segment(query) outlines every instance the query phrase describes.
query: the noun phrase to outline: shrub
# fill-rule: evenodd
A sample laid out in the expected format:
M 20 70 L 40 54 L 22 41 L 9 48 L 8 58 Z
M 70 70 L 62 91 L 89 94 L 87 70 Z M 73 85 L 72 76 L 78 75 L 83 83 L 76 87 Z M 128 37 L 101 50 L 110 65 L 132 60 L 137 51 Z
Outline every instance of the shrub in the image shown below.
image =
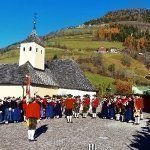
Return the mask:
M 116 94 L 125 95 L 131 94 L 132 92 L 132 84 L 128 82 L 119 80 L 117 80 L 115 84 L 116 86 Z
M 131 57 L 126 54 L 125 53 L 121 59 L 121 63 L 126 66 L 130 67 L 131 65 Z

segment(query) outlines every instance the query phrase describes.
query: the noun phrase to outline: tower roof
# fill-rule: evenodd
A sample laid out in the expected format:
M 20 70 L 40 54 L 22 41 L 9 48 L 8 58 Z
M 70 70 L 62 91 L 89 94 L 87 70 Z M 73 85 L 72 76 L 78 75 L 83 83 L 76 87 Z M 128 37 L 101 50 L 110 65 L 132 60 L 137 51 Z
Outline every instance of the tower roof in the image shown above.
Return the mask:
M 36 13 L 34 17 L 34 23 L 33 21 L 34 26 L 33 24 L 33 29 L 30 35 L 29 35 L 25 41 L 22 42 L 34 42 L 42 46 L 44 45 L 42 39 L 43 38 L 40 38 L 37 34 L 36 28 L 37 20 L 36 14 L 37 15 Z

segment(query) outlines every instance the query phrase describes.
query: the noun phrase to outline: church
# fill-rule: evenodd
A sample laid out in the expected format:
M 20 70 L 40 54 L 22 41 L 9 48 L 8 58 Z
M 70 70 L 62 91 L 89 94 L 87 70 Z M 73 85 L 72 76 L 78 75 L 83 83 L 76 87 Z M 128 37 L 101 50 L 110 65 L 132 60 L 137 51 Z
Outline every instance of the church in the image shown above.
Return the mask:
M 49 62 L 45 62 L 45 49 L 41 40 L 38 36 L 36 32 L 36 20 L 34 20 L 34 27 L 32 32 L 28 38 L 20 44 L 20 51 L 19 64 L 0 64 L 0 99 L 2 99 L 9 96 L 12 97 L 22 97 L 26 95 L 26 75 L 29 75 L 31 78 L 31 83 L 30 87 L 31 97 L 35 94 L 42 96 L 48 95 L 52 96 L 53 95 L 62 95 L 71 94 L 75 96 L 79 95 L 82 96 L 86 94 L 92 95 L 96 94 L 96 90 L 92 83 L 87 79 L 82 71 L 74 60 L 53 60 Z

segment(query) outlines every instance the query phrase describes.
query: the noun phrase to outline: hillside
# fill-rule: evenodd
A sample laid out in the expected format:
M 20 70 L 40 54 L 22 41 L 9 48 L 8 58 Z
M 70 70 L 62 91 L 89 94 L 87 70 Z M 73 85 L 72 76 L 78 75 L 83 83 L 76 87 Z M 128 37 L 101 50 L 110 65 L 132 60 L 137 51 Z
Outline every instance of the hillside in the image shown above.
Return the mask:
M 102 17 L 88 21 L 83 24 L 88 25 L 96 25 L 104 23 L 116 22 L 121 21 L 134 21 L 146 23 L 150 23 L 150 10 L 148 9 L 125 9 L 123 10 L 111 11 L 107 13 L 107 14 Z
M 85 74 L 93 84 L 97 87 L 99 91 L 105 93 L 107 87 L 111 87 L 115 92 L 115 88 L 114 84 L 116 80 L 120 80 L 127 81 L 131 82 L 132 84 L 143 85 L 150 85 L 150 81 L 144 78 L 149 72 L 144 64 L 141 60 L 131 56 L 132 55 L 126 56 L 125 52 L 126 47 L 123 42 L 115 41 L 116 40 L 97 39 L 95 38 L 97 34 L 100 29 L 99 26 L 84 26 L 82 27 L 76 27 L 64 29 L 59 31 L 42 37 L 43 39 L 46 50 L 46 61 L 54 58 L 67 59 L 73 59 L 78 62 L 81 68 L 85 73 Z M 11 45 L 1 51 L 0 56 L 0 63 L 18 63 L 19 59 L 19 47 L 18 43 Z M 109 50 L 112 48 L 118 49 L 117 53 L 99 53 L 97 50 L 101 49 L 102 46 L 104 49 Z M 119 12 L 126 17 L 126 13 L 130 10 L 123 10 L 118 12 L 112 12 L 108 13 L 105 17 L 111 16 L 111 14 L 116 14 L 116 19 L 119 15 Z M 125 32 L 124 35 L 129 36 L 134 29 L 135 36 L 138 29 L 131 28 L 132 30 L 127 34 L 128 26 L 125 30 L 120 30 L 120 32 Z M 133 25 L 133 21 L 130 19 L 126 19 L 128 18 L 123 16 L 124 20 L 120 20 L 121 24 L 125 24 L 127 22 Z M 122 62 L 124 57 L 128 57 L 127 58 L 129 64 L 127 64 Z M 139 10 L 143 14 L 148 14 L 149 10 L 144 10 Z M 137 21 L 136 16 L 134 19 L 135 23 Z M 131 10 L 130 14 L 134 14 L 132 10 Z M 142 24 L 146 25 L 144 20 Z M 119 35 L 113 36 L 113 38 L 119 36 Z M 112 19 L 108 20 L 112 22 Z M 137 51 L 133 51 L 135 52 L 140 53 Z M 111 27 L 113 25 L 110 23 Z M 102 87 L 105 89 L 100 89 Z M 137 16 L 137 13 L 134 15 Z M 147 22 L 147 26 L 149 25 Z M 135 44 L 135 39 L 134 42 Z
M 84 29 L 69 29 L 69 32 L 66 28 L 67 35 L 64 30 L 62 36 L 53 36 L 47 37 L 45 40 L 46 54 L 46 60 L 51 60 L 55 56 L 57 56 L 57 58 L 64 59 L 73 59 L 77 61 L 80 65 L 83 71 L 87 72 L 87 71 L 92 73 L 94 78 L 95 77 L 94 73 L 95 74 L 109 77 L 114 78 L 111 74 L 111 73 L 108 69 L 112 64 L 115 65 L 115 69 L 116 73 L 118 72 L 121 74 L 125 74 L 123 75 L 129 77 L 127 76 L 131 75 L 133 79 L 131 80 L 139 84 L 149 84 L 149 81 L 145 79 L 145 77 L 148 73 L 148 69 L 139 61 L 132 58 L 131 60 L 131 64 L 128 68 L 128 66 L 124 66 L 121 62 L 123 55 L 122 53 L 112 54 L 110 53 L 102 54 L 103 63 L 102 64 L 102 68 L 99 62 L 99 59 L 100 61 L 99 55 L 100 54 L 95 51 L 100 47 L 104 47 L 108 48 L 115 47 L 119 49 L 124 49 L 123 43 L 119 42 L 96 41 L 93 41 L 93 34 L 86 33 L 87 30 L 85 28 L 85 33 L 83 33 Z M 17 49 L 13 49 L 0 55 L 0 63 L 11 63 L 18 62 L 19 58 L 19 48 Z M 78 34 L 73 35 L 72 33 L 75 33 L 75 31 L 80 32 L 78 31 L 82 30 L 82 34 Z M 93 79 L 88 76 L 95 85 L 100 82 L 97 82 L 93 81 Z M 98 63 L 92 59 L 97 60 L 98 58 Z M 125 79 L 121 78 L 124 80 L 127 80 Z M 105 73 L 102 72 L 105 71 Z

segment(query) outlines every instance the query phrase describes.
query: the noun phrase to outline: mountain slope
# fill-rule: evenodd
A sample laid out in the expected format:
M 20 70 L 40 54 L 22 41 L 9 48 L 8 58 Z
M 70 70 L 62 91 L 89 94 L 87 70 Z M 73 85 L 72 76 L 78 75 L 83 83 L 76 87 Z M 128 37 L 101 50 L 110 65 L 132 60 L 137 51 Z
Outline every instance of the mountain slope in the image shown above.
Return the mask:
M 112 11 L 109 12 L 104 16 L 100 18 L 94 19 L 86 22 L 83 24 L 87 25 L 91 24 L 92 25 L 96 25 L 104 23 L 116 22 L 121 21 L 135 21 L 147 23 L 150 23 L 150 10 L 148 9 L 126 9 L 122 10 Z
M 103 76 L 109 77 L 111 77 L 109 84 L 111 84 L 118 78 L 122 80 L 130 81 L 133 83 L 139 84 L 146 85 L 150 84 L 149 80 L 145 79 L 145 77 L 149 72 L 148 70 L 142 62 L 130 57 L 131 61 L 130 66 L 126 66 L 122 64 L 122 58 L 125 54 L 120 51 L 116 54 L 112 54 L 108 53 L 102 54 L 102 57 L 99 57 L 97 50 L 103 47 L 107 49 L 114 48 L 122 50 L 126 49 L 122 42 L 97 40 L 96 41 L 95 35 L 99 29 L 99 26 L 81 26 L 79 27 L 75 27 L 64 29 L 54 33 L 43 36 L 44 43 L 46 50 L 46 60 L 52 60 L 55 56 L 55 58 L 66 59 L 73 59 L 77 61 L 82 69 L 86 74 L 87 76 L 93 83 L 95 85 L 101 84 L 101 82 L 97 82 L 93 79 L 104 80 Z M 109 13 L 101 19 L 100 18 L 100 23 L 106 22 L 109 24 L 116 19 L 121 24 L 126 24 L 126 23 L 134 25 L 138 23 L 138 12 L 142 13 L 143 21 L 140 25 L 147 25 L 149 28 L 149 23 L 145 23 L 144 14 L 149 14 L 149 10 L 145 10 L 123 10 Z M 19 61 L 19 44 L 18 43 L 11 45 L 5 49 L 0 53 L 0 63 L 13 63 Z M 132 17 L 128 18 L 127 12 L 131 12 L 130 13 Z M 112 69 L 114 69 L 115 77 L 112 72 Z M 108 22 L 103 18 L 109 18 Z M 118 16 L 122 14 L 122 19 Z M 132 18 L 135 14 L 134 22 Z M 111 17 L 113 16 L 115 17 L 116 14 L 116 18 Z M 100 61 L 102 58 L 102 64 Z M 89 24 L 92 24 L 90 21 Z M 107 85 L 108 87 L 108 82 Z

